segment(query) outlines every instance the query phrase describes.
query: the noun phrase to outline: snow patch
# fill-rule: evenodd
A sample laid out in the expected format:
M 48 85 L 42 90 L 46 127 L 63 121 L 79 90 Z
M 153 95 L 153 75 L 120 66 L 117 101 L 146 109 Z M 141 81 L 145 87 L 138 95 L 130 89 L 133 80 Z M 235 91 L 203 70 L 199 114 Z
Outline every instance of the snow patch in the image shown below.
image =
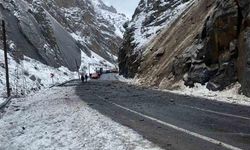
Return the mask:
M 230 86 L 226 89 L 222 91 L 211 91 L 206 88 L 206 85 L 197 84 L 197 82 L 194 87 L 195 88 L 190 88 L 184 85 L 184 82 L 181 82 L 177 85 L 180 85 L 180 88 L 177 90 L 169 91 L 171 90 L 162 90 L 165 91 L 178 94 L 191 96 L 205 98 L 211 100 L 219 101 L 229 103 L 235 104 L 244 105 L 250 106 L 250 98 L 247 97 L 243 95 L 239 94 L 239 90 L 241 86 L 239 83 L 233 84 L 235 85 Z
M 135 78 L 126 78 L 121 75 L 116 75 L 117 79 L 122 82 L 135 85 L 139 85 L 139 80 Z
M 12 91 L 12 95 L 26 95 L 30 93 L 35 92 L 41 89 L 47 88 L 55 84 L 63 83 L 63 82 L 77 78 L 77 74 L 76 72 L 72 72 L 66 68 L 65 67 L 55 68 L 45 65 L 40 62 L 25 56 L 24 60 L 20 60 L 18 64 L 13 58 L 13 57 L 8 54 L 9 71 L 10 77 L 10 84 Z M 4 61 L 1 59 L 0 62 L 0 97 L 4 97 L 6 96 L 5 81 L 5 68 Z M 0 50 L 0 58 L 3 58 L 4 58 L 4 54 L 3 50 Z M 53 79 L 51 78 L 51 74 L 55 74 L 54 75 Z
M 178 6 L 174 8 L 170 8 L 159 16 L 153 22 L 146 26 L 143 25 L 146 20 L 154 13 L 156 12 L 152 11 L 147 12 L 149 11 L 147 9 L 153 8 L 153 6 L 151 6 L 154 2 L 150 3 L 146 1 L 145 4 L 149 5 L 150 6 L 145 7 L 139 6 L 138 9 L 141 9 L 141 12 L 136 16 L 135 17 L 129 25 L 129 28 L 133 28 L 134 30 L 134 39 L 133 43 L 137 45 L 135 50 L 134 53 L 146 46 L 153 38 L 159 34 L 162 29 L 170 27 L 173 22 L 189 7 L 194 1 L 191 1 L 183 3 L 178 4 Z M 161 1 L 161 5 L 167 7 L 169 7 L 169 1 Z M 157 25 L 153 25 L 153 23 L 157 22 L 161 22 L 162 20 L 166 20 L 165 21 Z M 142 10 L 142 9 L 144 9 L 146 10 Z
M 14 149 L 23 150 L 30 149 L 34 150 L 39 149 L 58 149 L 62 150 L 73 149 L 83 149 L 94 150 L 99 149 L 108 150 L 112 149 L 119 150 L 129 149 L 142 150 L 158 150 L 160 148 L 142 137 L 134 131 L 115 122 L 89 107 L 87 104 L 74 94 L 75 87 L 61 87 L 59 88 L 55 88 L 42 91 L 33 96 L 29 97 L 26 99 L 14 99 L 10 105 L 6 110 L 6 112 L 0 122 L 0 149 Z
M 109 7 L 101 1 L 99 0 L 91 0 L 92 3 L 95 8 L 96 14 L 97 12 L 97 17 L 102 20 L 102 18 L 103 18 L 108 21 L 111 26 L 112 24 L 115 28 L 115 34 L 119 36 L 121 39 L 123 36 L 124 31 L 125 33 L 125 29 L 123 28 L 123 24 L 127 21 L 129 20 L 125 15 L 117 12 L 108 11 L 108 10 L 102 8 L 102 6 L 107 7 Z
M 1 98 L 0 96 L 0 105 L 5 102 L 6 99 L 5 98 Z

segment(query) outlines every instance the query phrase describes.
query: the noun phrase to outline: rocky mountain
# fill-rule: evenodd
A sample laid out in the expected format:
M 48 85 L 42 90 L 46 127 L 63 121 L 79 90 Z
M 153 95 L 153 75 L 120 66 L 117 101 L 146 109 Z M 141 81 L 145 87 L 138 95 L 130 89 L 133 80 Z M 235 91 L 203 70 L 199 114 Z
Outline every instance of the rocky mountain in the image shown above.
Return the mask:
M 80 65 L 81 57 L 81 51 L 91 59 L 93 53 L 97 54 L 113 64 L 116 56 L 115 56 L 122 40 L 121 36 L 124 31 L 122 24 L 127 21 L 126 16 L 117 12 L 113 7 L 108 7 L 100 0 L 0 0 L 0 16 L 7 22 L 7 30 L 8 42 L 11 48 L 10 52 L 17 59 L 27 56 L 50 66 L 57 67 L 63 66 L 67 67 L 71 70 L 77 70 L 77 64 Z
M 161 87 L 169 89 L 176 88 L 177 82 L 184 81 L 186 85 L 192 87 L 196 83 L 200 83 L 207 86 L 209 90 L 222 90 L 233 83 L 240 82 L 242 86 L 241 90 L 245 95 L 250 96 L 249 60 L 250 23 L 249 25 L 250 13 L 250 2 L 243 0 L 193 0 L 188 2 L 187 7 L 183 8 L 184 12 L 179 15 L 171 23 L 165 24 L 164 29 L 147 43 L 146 47 L 142 49 L 143 53 L 139 60 L 137 55 L 133 55 L 134 50 L 136 50 L 136 46 L 134 36 L 134 28 L 128 28 L 125 37 L 124 47 L 131 47 L 128 52 L 122 48 L 120 52 L 120 57 L 121 74 L 128 75 L 137 75 L 142 84 Z M 146 7 L 155 3 L 148 0 L 145 6 L 142 0 L 139 9 L 151 10 Z M 141 21 L 131 20 L 135 25 Z M 165 0 L 157 3 L 162 3 L 169 2 Z M 135 18 L 138 16 L 138 12 L 133 17 Z M 127 66 L 131 64 L 132 68 Z M 121 60 L 125 58 L 124 62 Z
M 191 3 L 187 0 L 141 0 L 137 8 L 136 9 L 131 21 L 124 25 L 126 29 L 124 36 L 124 41 L 119 54 L 120 73 L 128 77 L 134 77 L 138 70 L 141 61 L 143 56 L 146 52 L 146 48 L 149 44 L 149 42 L 153 39 L 160 33 L 162 29 L 170 25 L 185 9 Z

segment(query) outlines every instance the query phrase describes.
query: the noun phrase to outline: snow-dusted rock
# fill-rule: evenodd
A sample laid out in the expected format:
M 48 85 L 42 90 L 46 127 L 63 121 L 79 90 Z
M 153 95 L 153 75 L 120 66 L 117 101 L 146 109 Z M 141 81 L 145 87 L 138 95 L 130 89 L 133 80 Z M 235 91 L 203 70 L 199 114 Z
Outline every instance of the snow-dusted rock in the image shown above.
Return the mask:
M 120 73 L 128 77 L 134 77 L 138 70 L 139 65 L 145 54 L 149 53 L 146 48 L 151 43 L 150 41 L 154 39 L 164 28 L 169 28 L 175 20 L 187 8 L 191 1 L 183 0 L 141 0 L 130 22 L 126 24 L 126 32 L 125 32 L 123 44 L 119 52 Z
M 13 42 L 16 46 L 13 53 L 17 58 L 23 58 L 23 55 L 33 58 L 45 64 L 55 67 L 65 66 L 72 70 L 77 70 L 76 63 L 80 64 L 81 51 L 82 51 L 91 58 L 91 51 L 96 53 L 111 63 L 115 62 L 113 55 L 116 55 L 119 46 L 121 42 L 121 37 L 124 31 L 122 26 L 127 20 L 126 16 L 117 12 L 113 7 L 108 7 L 100 0 L 91 1 L 93 0 L 69 0 L 65 1 L 59 0 L 49 0 L 45 1 L 41 0 L 0 0 L 0 10 L 2 18 L 6 19 L 8 40 Z
M 140 82 L 145 85 L 158 86 L 169 89 L 173 89 L 175 84 L 181 80 L 185 80 L 185 85 L 192 87 L 197 83 L 207 86 L 208 89 L 215 91 L 220 91 L 237 82 L 242 83 L 241 91 L 246 95 L 250 96 L 250 90 L 249 86 L 250 80 L 249 75 L 249 30 L 250 24 L 249 22 L 250 6 L 249 2 L 242 0 L 197 0 L 185 2 L 165 1 L 161 1 L 155 4 L 151 1 L 144 1 L 142 0 L 131 23 L 126 25 L 127 31 L 125 35 L 125 40 L 120 52 L 120 73 L 128 77 L 132 77 L 136 75 L 140 78 Z M 172 18 L 172 25 L 170 20 L 164 25 L 165 29 L 159 34 L 151 34 L 150 28 L 158 26 L 157 20 L 160 14 L 168 13 L 167 18 Z M 156 60 L 155 56 L 161 48 L 166 49 L 163 55 Z M 161 8 L 159 3 L 170 4 L 170 10 Z M 184 13 L 177 13 L 171 17 L 175 9 L 178 10 L 178 6 L 182 9 L 179 11 Z M 147 39 L 153 38 L 149 43 L 142 38 Z M 151 12 L 151 10 L 155 7 L 155 11 Z

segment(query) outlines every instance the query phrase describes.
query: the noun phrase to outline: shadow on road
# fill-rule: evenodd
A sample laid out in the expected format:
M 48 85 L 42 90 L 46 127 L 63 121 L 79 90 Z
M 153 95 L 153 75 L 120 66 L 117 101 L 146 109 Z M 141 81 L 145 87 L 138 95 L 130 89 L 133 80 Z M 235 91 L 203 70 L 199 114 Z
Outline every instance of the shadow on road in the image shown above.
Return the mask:
M 163 92 L 153 90 L 126 84 L 118 81 L 102 81 L 98 80 L 82 84 L 80 82 L 76 88 L 76 94 L 92 108 L 107 116 L 113 120 L 121 124 L 131 128 L 149 140 L 157 144 L 165 149 L 190 149 L 194 150 L 207 149 L 216 149 L 220 150 L 224 148 L 219 145 L 212 144 L 208 142 L 171 128 L 165 126 L 152 120 L 143 117 L 113 105 L 113 103 L 117 104 L 143 114 L 177 126 L 193 132 L 201 134 L 241 148 L 245 149 L 250 147 L 250 120 L 226 116 L 214 113 L 203 111 L 203 110 L 209 110 L 217 112 L 222 112 L 226 114 L 232 114 L 250 118 L 250 108 L 248 107 L 222 103 L 203 99 Z M 201 110 L 195 109 L 193 108 L 203 108 Z M 242 133 L 241 135 L 237 133 Z

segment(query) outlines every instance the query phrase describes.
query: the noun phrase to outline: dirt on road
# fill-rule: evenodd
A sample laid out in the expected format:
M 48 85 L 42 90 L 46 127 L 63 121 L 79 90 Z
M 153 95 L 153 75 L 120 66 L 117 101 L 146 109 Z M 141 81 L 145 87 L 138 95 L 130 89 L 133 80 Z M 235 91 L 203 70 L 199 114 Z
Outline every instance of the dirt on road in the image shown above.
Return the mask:
M 204 99 L 185 96 L 138 87 L 117 81 L 107 81 L 99 80 L 77 85 L 76 90 L 76 94 L 91 107 L 121 124 L 131 128 L 149 140 L 157 144 L 165 149 L 178 150 L 196 150 L 207 149 L 211 150 L 234 149 L 239 149 L 250 150 L 250 107 L 223 103 Z

